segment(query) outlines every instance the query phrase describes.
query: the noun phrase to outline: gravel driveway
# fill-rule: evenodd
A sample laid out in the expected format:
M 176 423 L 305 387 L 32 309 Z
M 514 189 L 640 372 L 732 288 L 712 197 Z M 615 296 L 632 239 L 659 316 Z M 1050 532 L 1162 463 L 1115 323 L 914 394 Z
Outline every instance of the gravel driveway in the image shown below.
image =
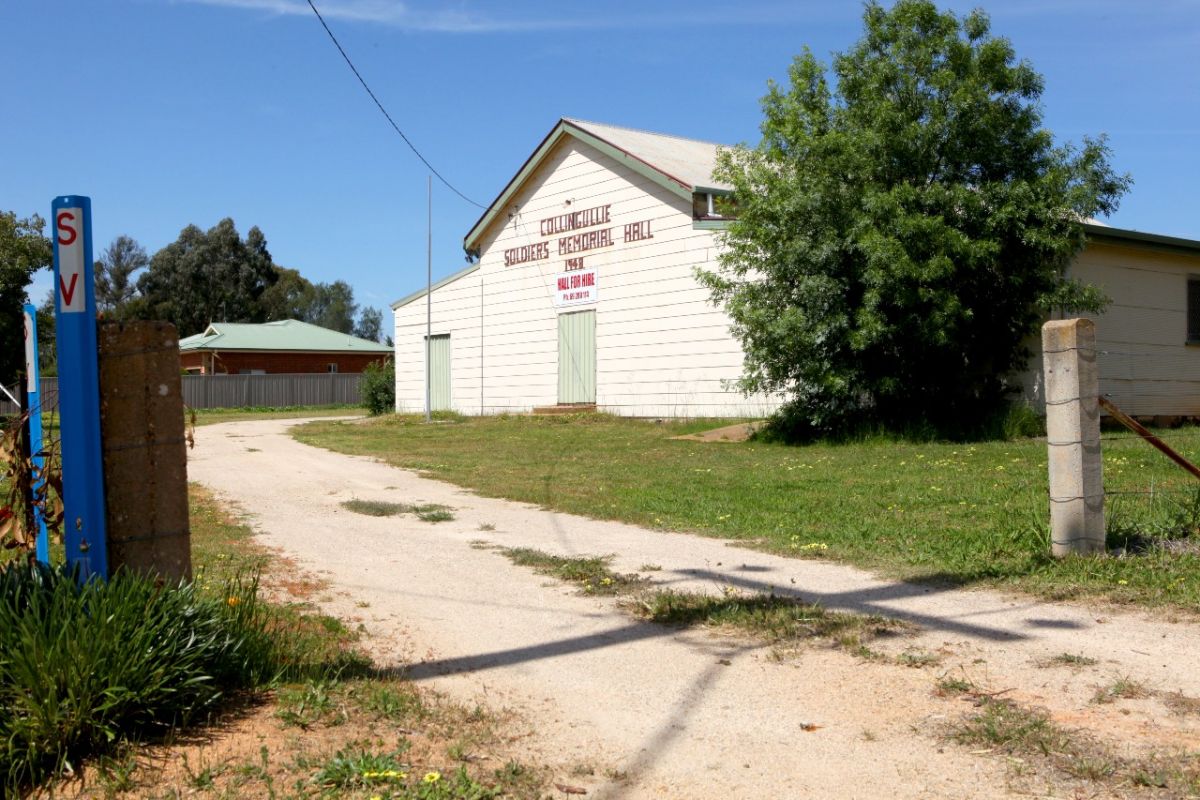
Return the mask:
M 948 743 L 937 733 L 971 708 L 960 699 L 934 696 L 937 681 L 950 674 L 1049 710 L 1066 725 L 1085 728 L 1119 747 L 1156 742 L 1197 748 L 1200 736 L 1196 718 L 1171 715 L 1157 696 L 1099 705 L 1091 697 L 1116 675 L 1143 681 L 1154 691 L 1200 695 L 1198 627 L 1139 614 L 1047 603 L 985 591 L 944 591 L 890 581 L 823 561 L 779 558 L 705 538 L 549 512 L 532 506 L 487 498 L 368 459 L 337 454 L 297 443 L 286 432 L 296 419 L 201 426 L 189 462 L 189 475 L 244 510 L 266 544 L 279 549 L 331 582 L 330 612 L 364 619 L 377 661 L 409 666 L 409 676 L 463 700 L 516 710 L 522 749 L 553 767 L 560 781 L 586 787 L 591 798 L 994 798 L 1015 791 L 1012 765 L 996 755 Z M 629 573 L 651 563 L 662 569 L 644 574 L 658 584 L 712 592 L 728 586 L 748 591 L 790 590 L 833 609 L 897 616 L 918 624 L 920 633 L 887 643 L 883 649 L 929 655 L 938 663 L 918 668 L 868 661 L 818 645 L 781 658 L 769 648 L 702 630 L 681 631 L 635 621 L 608 599 L 585 596 L 477 546 L 479 540 L 566 555 L 614 554 L 613 569 Z M 353 514 L 338 505 L 350 498 L 450 505 L 455 520 L 429 524 L 409 515 L 381 518 Z M 1084 655 L 1100 662 L 1086 669 L 1044 665 L 1061 653 Z

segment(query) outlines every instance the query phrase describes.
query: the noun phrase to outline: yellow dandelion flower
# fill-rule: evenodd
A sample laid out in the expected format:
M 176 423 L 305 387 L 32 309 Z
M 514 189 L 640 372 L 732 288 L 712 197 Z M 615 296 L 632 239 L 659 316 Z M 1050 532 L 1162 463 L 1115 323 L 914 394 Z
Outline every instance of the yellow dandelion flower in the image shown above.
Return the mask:
M 436 783 L 441 780 L 441 774 L 436 771 L 432 771 L 426 773 L 423 778 L 423 782 L 431 784 Z
M 240 604 L 241 600 L 239 597 L 235 596 L 228 597 L 226 602 L 229 607 L 235 607 Z

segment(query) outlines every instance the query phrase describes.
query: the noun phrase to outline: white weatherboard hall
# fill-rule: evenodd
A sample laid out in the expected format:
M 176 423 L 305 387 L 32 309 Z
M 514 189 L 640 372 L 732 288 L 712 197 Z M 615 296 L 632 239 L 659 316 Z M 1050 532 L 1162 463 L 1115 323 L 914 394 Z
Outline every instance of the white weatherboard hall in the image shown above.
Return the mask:
M 763 416 L 778 406 L 779 397 L 745 397 L 728 385 L 741 374 L 743 351 L 729 332 L 729 317 L 708 302 L 708 293 L 694 278 L 696 267 L 714 269 L 719 245 L 714 236 L 727 224 L 712 200 L 730 190 L 711 179 L 718 146 L 712 143 L 563 118 L 465 237 L 465 249 L 479 261 L 434 285 L 432 294 L 431 395 L 433 409 L 485 415 L 561 406 L 583 406 L 622 415 L 664 417 Z M 1200 417 L 1200 242 L 1087 223 L 1088 243 L 1069 268 L 1069 274 L 1099 286 L 1113 301 L 1106 312 L 1096 317 L 1101 390 L 1131 414 Z M 397 411 L 425 409 L 425 289 L 394 303 Z M 1041 407 L 1041 357 L 1036 352 L 1027 372 L 1013 379 L 1033 407 Z
M 465 237 L 465 248 L 478 262 L 434 285 L 432 295 L 431 408 L 486 415 L 576 405 L 629 416 L 763 416 L 776 406 L 770 397 L 747 397 L 726 385 L 741 375 L 743 352 L 729 332 L 729 317 L 708 302 L 708 292 L 693 277 L 696 267 L 716 268 L 714 233 L 722 224 L 711 199 L 729 189 L 712 181 L 717 144 L 568 119 L 559 122 Z M 395 303 L 396 399 L 398 411 L 419 411 L 425 407 L 425 289 Z

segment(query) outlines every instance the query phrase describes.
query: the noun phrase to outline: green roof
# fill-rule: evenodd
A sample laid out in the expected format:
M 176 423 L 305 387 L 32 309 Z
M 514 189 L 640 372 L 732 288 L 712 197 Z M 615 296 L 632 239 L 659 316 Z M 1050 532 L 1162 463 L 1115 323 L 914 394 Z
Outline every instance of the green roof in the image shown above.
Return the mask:
M 393 349 L 382 344 L 296 320 L 284 320 L 259 324 L 233 323 L 211 323 L 205 331 L 180 340 L 180 352 L 199 351 L 270 351 L 390 353 Z

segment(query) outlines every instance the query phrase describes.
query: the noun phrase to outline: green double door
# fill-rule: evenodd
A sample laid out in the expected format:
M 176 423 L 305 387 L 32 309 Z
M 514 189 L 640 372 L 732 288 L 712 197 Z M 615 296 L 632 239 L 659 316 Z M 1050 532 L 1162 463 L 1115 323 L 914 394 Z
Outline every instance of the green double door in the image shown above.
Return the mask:
M 594 310 L 578 312 L 565 313 L 558 315 L 558 404 L 596 403 L 596 319 Z
M 451 410 L 451 361 L 450 334 L 436 335 L 429 338 L 429 353 L 430 411 Z

